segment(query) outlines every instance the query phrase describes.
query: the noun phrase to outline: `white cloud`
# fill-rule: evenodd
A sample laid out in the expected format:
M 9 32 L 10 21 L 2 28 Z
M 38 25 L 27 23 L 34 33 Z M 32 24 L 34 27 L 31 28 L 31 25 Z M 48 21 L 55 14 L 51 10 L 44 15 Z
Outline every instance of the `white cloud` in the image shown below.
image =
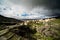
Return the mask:
M 2 11 L 2 12 L 0 12 L 0 15 L 6 16 L 5 17 L 15 18 L 15 19 L 37 19 L 37 18 L 49 18 L 50 16 L 46 16 L 46 15 L 51 15 L 52 14 L 52 11 L 43 6 L 36 7 L 32 8 L 32 10 L 31 10 L 30 9 L 28 10 L 28 8 L 25 7 L 20 5 L 15 5 L 15 4 L 12 4 L 12 3 L 10 4 L 10 2 L 7 2 L 7 3 L 5 2 L 6 4 L 3 5 L 0 5 L 0 7 L 1 8 L 0 11 Z M 6 10 L 3 10 L 5 8 Z M 25 15 L 23 15 L 24 13 Z M 22 16 L 23 15 L 23 16 Z

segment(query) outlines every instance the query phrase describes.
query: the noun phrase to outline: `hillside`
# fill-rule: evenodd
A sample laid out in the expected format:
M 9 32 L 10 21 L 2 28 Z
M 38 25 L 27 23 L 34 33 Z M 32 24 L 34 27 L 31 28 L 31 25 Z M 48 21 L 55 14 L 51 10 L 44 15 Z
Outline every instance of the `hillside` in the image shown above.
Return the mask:
M 11 22 L 9 23 L 14 22 L 23 22 L 21 21 L 16 19 L 10 18 L 5 17 L 0 15 L 0 23 L 5 22 Z
M 60 40 L 60 18 L 54 18 L 46 19 L 42 20 L 44 19 L 38 20 L 29 20 L 21 21 L 14 19 L 8 18 L 1 16 L 0 17 L 0 22 L 1 20 L 0 25 L 0 40 Z M 6 25 L 6 22 L 8 22 L 9 22 L 9 26 L 8 23 Z M 16 24 L 11 24 L 13 22 Z M 1 24 L 2 22 L 3 24 Z M 5 23 L 4 23 L 4 22 L 5 22 Z

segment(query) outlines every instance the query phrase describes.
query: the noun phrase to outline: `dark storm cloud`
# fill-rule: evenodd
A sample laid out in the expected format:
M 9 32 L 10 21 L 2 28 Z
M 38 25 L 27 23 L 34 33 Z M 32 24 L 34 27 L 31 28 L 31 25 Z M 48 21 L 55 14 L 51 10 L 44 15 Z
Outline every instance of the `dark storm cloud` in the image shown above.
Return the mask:
M 36 1 L 32 0 L 34 1 L 34 5 L 38 5 L 39 6 L 44 5 L 53 9 L 54 9 L 58 8 L 59 10 L 60 6 L 60 0 L 34 0 Z
M 54 15 L 57 14 L 58 17 L 58 14 L 60 14 L 60 12 L 59 12 L 60 10 L 59 9 L 60 9 L 60 0 L 25 0 L 25 1 L 24 0 L 22 1 L 22 0 L 17 0 L 15 1 L 15 0 L 9 0 L 13 2 L 19 4 L 22 3 L 23 4 L 23 3 L 29 4 L 30 3 L 32 5 L 32 8 L 37 6 L 45 6 L 47 9 L 51 9 L 52 10 L 52 15 Z M 57 9 L 58 11 L 56 11 Z M 23 2 L 24 1 L 24 2 Z
M 51 9 L 52 10 L 52 14 L 50 15 L 56 16 L 60 16 L 60 0 L 36 0 L 35 3 L 35 5 L 41 6 L 42 5 L 47 7 L 47 9 Z M 37 1 L 38 1 L 38 2 L 37 3 Z M 49 14 L 49 13 L 48 12 L 48 14 Z

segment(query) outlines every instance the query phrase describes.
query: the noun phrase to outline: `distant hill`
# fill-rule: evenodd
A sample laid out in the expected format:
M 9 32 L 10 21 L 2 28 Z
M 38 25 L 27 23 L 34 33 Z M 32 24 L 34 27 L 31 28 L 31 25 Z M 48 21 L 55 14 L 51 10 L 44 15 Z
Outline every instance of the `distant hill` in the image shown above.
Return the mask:
M 23 22 L 20 20 L 15 19 L 11 18 L 8 18 L 0 15 L 0 23 L 12 23 Z

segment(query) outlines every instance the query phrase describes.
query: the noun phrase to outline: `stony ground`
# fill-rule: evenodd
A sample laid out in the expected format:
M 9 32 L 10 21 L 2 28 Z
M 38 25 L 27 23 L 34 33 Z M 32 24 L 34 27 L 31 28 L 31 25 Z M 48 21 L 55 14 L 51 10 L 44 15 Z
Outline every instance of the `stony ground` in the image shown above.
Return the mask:
M 53 18 L 49 19 L 41 20 L 27 20 L 22 22 L 16 23 L 12 25 L 10 25 L 12 24 L 8 25 L 4 23 L 5 24 L 0 24 L 0 40 L 60 40 L 60 19 L 58 18 L 59 19 Z

